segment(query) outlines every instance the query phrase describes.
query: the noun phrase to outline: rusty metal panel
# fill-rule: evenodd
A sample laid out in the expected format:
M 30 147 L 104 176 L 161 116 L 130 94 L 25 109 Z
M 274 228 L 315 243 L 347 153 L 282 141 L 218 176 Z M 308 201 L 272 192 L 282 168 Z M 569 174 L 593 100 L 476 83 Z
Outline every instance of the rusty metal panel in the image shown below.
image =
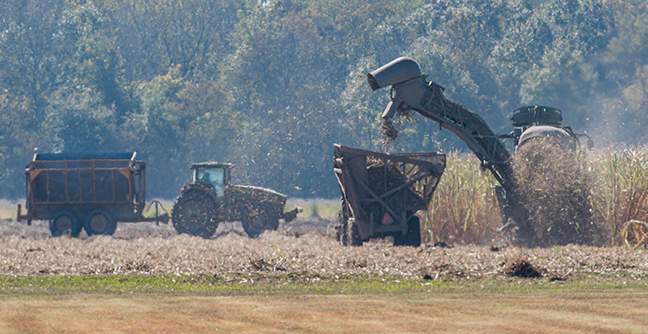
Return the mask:
M 343 204 L 350 210 L 349 218 L 355 218 L 362 240 L 383 233 L 407 232 L 408 222 L 419 210 L 426 210 L 446 165 L 445 154 L 437 152 L 397 154 L 391 154 L 335 145 L 334 169 L 344 200 Z
M 28 188 L 31 192 L 31 197 L 35 203 L 105 203 L 128 202 L 134 198 L 135 184 L 135 171 L 133 167 L 135 163 L 135 153 L 127 153 L 77 154 L 37 154 L 27 167 L 26 172 L 29 182 Z

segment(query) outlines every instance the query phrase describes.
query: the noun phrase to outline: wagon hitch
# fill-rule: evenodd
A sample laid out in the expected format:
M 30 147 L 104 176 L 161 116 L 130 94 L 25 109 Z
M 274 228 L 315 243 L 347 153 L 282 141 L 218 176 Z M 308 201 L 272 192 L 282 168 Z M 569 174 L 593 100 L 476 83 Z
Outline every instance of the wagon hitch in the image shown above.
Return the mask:
M 299 213 L 303 212 L 303 208 L 299 207 L 296 207 L 296 208 L 283 214 L 283 218 L 286 224 L 296 219 L 298 213 Z
M 160 222 L 167 225 L 170 219 L 170 216 L 168 212 L 163 206 L 161 202 L 157 200 L 154 200 L 149 203 L 147 209 L 144 211 L 146 211 L 150 210 L 153 205 L 155 206 L 155 217 L 147 218 L 142 219 L 142 221 L 154 221 L 158 226 Z M 159 210 L 161 209 L 165 213 L 161 214 L 160 214 Z
M 21 222 L 23 219 L 27 219 L 27 225 L 31 225 L 32 219 L 30 215 L 22 215 L 21 204 L 18 204 L 17 207 L 17 214 L 16 218 L 17 222 Z

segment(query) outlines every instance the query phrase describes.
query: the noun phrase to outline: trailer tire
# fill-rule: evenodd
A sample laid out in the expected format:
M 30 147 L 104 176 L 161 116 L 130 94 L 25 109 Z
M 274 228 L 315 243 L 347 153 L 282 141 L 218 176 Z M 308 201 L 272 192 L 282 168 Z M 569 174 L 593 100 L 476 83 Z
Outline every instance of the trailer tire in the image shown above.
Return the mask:
M 218 209 L 215 202 L 206 192 L 199 190 L 191 190 L 181 194 L 174 204 L 172 211 L 172 222 L 174 227 L 179 234 L 189 234 L 195 236 L 199 236 L 207 239 L 212 237 L 216 230 L 219 223 L 217 219 L 218 213 Z
M 338 216 L 336 228 L 336 235 L 337 239 L 342 246 L 347 246 L 347 232 L 346 221 L 348 220 L 345 215 L 343 211 L 345 209 L 340 209 Z
M 340 245 L 344 246 L 348 246 L 347 235 L 347 220 L 348 222 L 347 204 L 343 196 L 340 199 L 340 209 L 338 213 L 337 220 L 337 224 L 335 228 L 336 230 L 336 237 Z
M 68 235 L 72 237 L 77 237 L 82 229 L 83 227 L 79 220 L 78 216 L 73 212 L 69 210 L 65 209 L 61 209 L 54 213 L 49 223 L 49 227 L 52 235 L 54 237 L 65 235 Z
M 84 224 L 84 228 L 89 236 L 96 235 L 113 235 L 116 230 L 117 224 L 112 216 L 109 211 L 100 208 L 92 211 L 88 214 Z
M 406 235 L 398 234 L 394 237 L 394 246 L 408 246 L 419 247 L 421 243 L 420 225 L 420 221 L 418 217 L 414 215 L 408 222 L 408 230 Z
M 258 203 L 251 205 L 253 207 L 242 218 L 242 224 L 243 228 L 250 238 L 257 238 L 262 233 L 267 230 L 277 230 L 279 222 L 277 216 L 273 207 L 267 203 Z
M 347 231 L 346 236 L 348 245 L 351 246 L 362 246 L 363 242 L 360 236 L 359 229 L 357 224 L 354 219 L 349 219 L 347 222 Z

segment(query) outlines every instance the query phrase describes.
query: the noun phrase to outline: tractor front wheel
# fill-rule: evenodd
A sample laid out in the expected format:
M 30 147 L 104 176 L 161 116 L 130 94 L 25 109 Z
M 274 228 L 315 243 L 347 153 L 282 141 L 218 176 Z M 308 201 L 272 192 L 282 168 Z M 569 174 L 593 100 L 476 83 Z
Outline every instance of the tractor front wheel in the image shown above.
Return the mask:
M 267 230 L 277 230 L 279 223 L 279 219 L 273 207 L 267 203 L 258 203 L 253 205 L 247 214 L 242 217 L 242 224 L 243 228 L 250 238 L 256 238 L 262 233 Z
M 213 236 L 218 226 L 217 215 L 218 217 L 218 208 L 215 202 L 207 193 L 197 190 L 193 190 L 181 194 L 175 202 L 172 211 L 172 222 L 174 227 L 179 234 L 184 233 L 205 238 L 209 238 Z

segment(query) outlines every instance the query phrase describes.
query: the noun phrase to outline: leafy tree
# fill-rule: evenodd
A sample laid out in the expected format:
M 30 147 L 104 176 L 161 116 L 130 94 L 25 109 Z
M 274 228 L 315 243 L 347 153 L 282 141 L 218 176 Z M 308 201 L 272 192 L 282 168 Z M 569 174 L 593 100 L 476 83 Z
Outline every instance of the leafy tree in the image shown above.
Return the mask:
M 188 181 L 188 168 L 192 162 L 227 159 L 232 142 L 235 138 L 233 133 L 240 123 L 238 114 L 228 109 L 227 96 L 216 83 L 204 79 L 193 82 L 183 80 L 179 65 L 170 69 L 166 75 L 159 76 L 148 82 L 143 83 L 138 87 L 136 96 L 141 102 L 141 110 L 129 114 L 122 130 L 122 135 L 133 149 L 138 151 L 149 167 L 149 188 L 152 194 L 169 198 L 177 196 L 180 187 Z
M 125 76 L 128 81 L 149 80 L 158 75 L 164 75 L 169 67 L 179 65 L 183 75 L 206 72 L 216 76 L 218 66 L 229 50 L 229 34 L 238 21 L 238 11 L 246 7 L 246 1 L 222 0 L 129 0 L 125 1 L 97 0 L 98 6 L 107 17 L 110 27 L 108 31 L 118 47 L 126 65 Z
M 347 65 L 351 64 L 354 54 L 361 53 L 366 44 L 363 34 L 377 23 L 380 17 L 386 15 L 387 1 L 372 2 L 362 1 L 324 3 L 318 2 L 273 1 L 254 7 L 239 24 L 233 36 L 237 47 L 224 68 L 226 86 L 231 88 L 236 106 L 249 116 L 248 126 L 241 134 L 241 145 L 237 160 L 243 180 L 268 186 L 289 194 L 303 197 L 334 196 L 338 192 L 329 166 L 333 143 L 339 141 L 344 134 L 341 125 L 348 120 L 338 107 L 337 100 L 346 78 Z
M 31 118 L 29 114 L 29 101 L 25 98 L 16 97 L 7 89 L 0 90 L 0 185 L 0 198 L 6 198 L 15 199 L 24 196 L 24 168 L 26 164 L 31 158 L 33 154 L 33 150 L 37 145 L 40 139 L 39 132 L 30 130 Z
M 18 1 L 3 1 L 0 5 L 1 19 L 3 27 L 0 43 L 0 70 L 2 74 L 0 81 L 4 87 L 11 87 L 12 94 L 28 97 L 29 108 L 34 110 L 34 125 L 39 124 L 38 117 L 42 117 L 45 104 L 46 92 L 56 85 L 56 68 L 63 55 L 66 43 L 60 39 L 58 18 L 62 16 L 66 2 L 62 0 L 47 0 L 41 1 L 22 0 Z
M 47 109 L 47 128 L 52 135 L 50 145 L 51 149 L 57 152 L 109 152 L 120 151 L 123 147 L 118 137 L 113 111 L 102 104 L 101 99 L 91 90 L 74 90 L 60 90 L 50 96 L 50 102 Z
M 58 20 L 65 8 L 65 1 L 52 0 L 40 1 L 24 0 L 20 1 L 0 1 L 0 185 L 0 196 L 14 198 L 24 195 L 24 167 L 27 161 L 31 159 L 35 146 L 47 150 L 49 146 L 48 130 L 45 126 L 45 113 L 48 95 L 57 87 L 58 64 L 68 53 L 68 44 L 60 34 L 60 24 Z
M 295 197 L 337 197 L 338 191 L 329 165 L 333 142 L 381 150 L 379 118 L 389 98 L 388 91 L 372 92 L 366 82 L 366 73 L 402 55 L 416 59 L 430 79 L 446 87 L 446 96 L 479 113 L 496 132 L 508 132 L 510 110 L 527 103 L 553 105 L 565 111 L 565 122 L 580 131 L 588 129 L 604 140 L 643 143 L 648 95 L 648 4 L 641 0 L 424 0 L 410 1 L 328 0 L 237 1 L 233 0 L 84 0 L 0 1 L 0 179 L 2 196 L 22 196 L 22 168 L 36 146 L 45 151 L 137 150 L 149 166 L 149 194 L 173 198 L 188 176 L 187 168 L 191 162 L 210 160 L 236 162 L 238 182 L 269 186 Z M 389 151 L 425 151 L 465 147 L 457 137 L 415 114 L 401 129 L 400 139 Z
M 164 28 L 164 23 L 159 17 L 157 10 L 159 1 L 155 0 L 129 0 L 123 1 L 95 0 L 98 10 L 107 17 L 107 30 L 119 49 L 120 56 L 124 59 L 126 66 L 124 75 L 127 81 L 150 80 L 160 74 L 164 74 L 169 63 L 164 57 L 164 52 L 159 41 Z

